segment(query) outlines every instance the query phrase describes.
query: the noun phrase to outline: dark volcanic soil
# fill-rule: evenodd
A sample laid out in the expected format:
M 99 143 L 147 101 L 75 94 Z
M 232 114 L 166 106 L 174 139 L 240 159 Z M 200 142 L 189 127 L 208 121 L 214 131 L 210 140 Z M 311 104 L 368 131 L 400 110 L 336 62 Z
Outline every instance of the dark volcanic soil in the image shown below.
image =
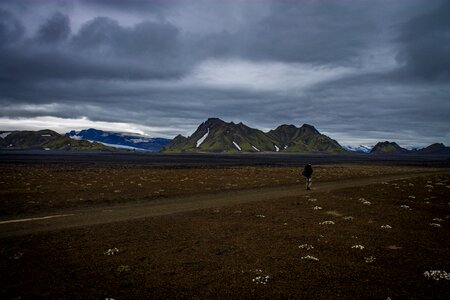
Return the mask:
M 449 249 L 450 245 L 450 172 L 415 178 L 407 178 L 412 169 L 392 167 L 389 172 L 404 172 L 406 179 L 354 188 L 337 189 L 327 192 L 313 191 L 304 196 L 269 200 L 141 219 L 0 239 L 0 295 L 2 299 L 60 298 L 92 299 L 201 298 L 237 299 L 260 298 L 328 299 L 332 298 L 365 299 L 450 299 L 450 281 L 428 279 L 423 273 L 430 270 L 450 271 Z M 228 183 L 237 182 L 239 188 L 249 187 L 255 181 L 265 184 L 276 179 L 284 183 L 294 179 L 288 168 L 258 170 L 245 168 L 202 170 L 212 178 L 217 177 L 210 186 L 224 188 Z M 374 173 L 371 166 L 346 166 L 347 173 L 334 166 L 317 169 L 316 175 L 327 180 L 366 176 Z M 62 184 L 73 174 L 60 166 L 64 171 L 57 173 L 57 169 L 47 169 L 57 183 Z M 18 173 L 26 174 L 29 183 L 41 181 L 50 176 L 33 176 L 31 171 L 18 168 Z M 125 169 L 108 180 L 126 180 L 137 170 Z M 88 173 L 86 181 L 76 181 L 85 185 L 95 179 L 101 181 L 101 172 L 95 176 Z M 59 194 L 63 190 L 55 186 L 43 195 Z M 118 248 L 116 255 L 106 255 L 107 250 Z M 273 177 L 261 178 L 262 174 L 277 174 Z M 305 244 L 312 246 L 310 250 L 298 247 Z M 197 185 L 199 178 L 192 175 L 196 180 L 190 183 Z M 30 213 L 29 207 L 24 207 L 25 212 Z M 307 259 L 308 255 L 319 260 Z M 353 246 L 362 245 L 362 250 Z
M 401 165 L 424 166 L 450 166 L 449 156 L 429 155 L 419 155 L 415 154 L 403 155 L 387 154 L 377 155 L 354 153 L 337 154 L 309 153 L 300 154 L 296 153 L 284 153 L 280 154 L 270 153 L 250 154 L 252 153 L 236 154 L 208 153 L 186 153 L 176 154 L 129 152 L 100 152 L 52 150 L 48 151 L 38 150 L 0 150 L 0 164 L 52 164 L 103 165 L 107 164 L 115 166 L 120 165 L 138 165 L 166 167 L 210 167 L 251 166 L 303 166 L 308 163 L 315 165 L 350 163 L 388 165 L 392 164 Z
M 138 165 L 120 165 L 103 164 L 96 166 L 53 164 L 0 164 L 0 218 L 21 215 L 29 215 L 71 208 L 82 208 L 121 203 L 138 202 L 144 203 L 157 199 L 162 199 L 175 196 L 199 194 L 230 190 L 236 190 L 272 186 L 281 186 L 299 183 L 303 184 L 304 180 L 301 175 L 302 167 L 257 167 L 253 166 L 209 168 L 204 167 L 178 168 L 161 168 Z M 393 174 L 425 172 L 439 169 L 431 168 L 400 166 L 356 165 L 332 165 L 320 166 L 314 168 L 314 181 L 323 182 L 342 179 L 367 177 Z

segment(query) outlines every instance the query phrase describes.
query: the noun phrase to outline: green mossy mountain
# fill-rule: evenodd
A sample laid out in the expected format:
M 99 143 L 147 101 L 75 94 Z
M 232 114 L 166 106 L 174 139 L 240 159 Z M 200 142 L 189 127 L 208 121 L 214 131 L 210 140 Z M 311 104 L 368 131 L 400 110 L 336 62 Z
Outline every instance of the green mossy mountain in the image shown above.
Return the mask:
M 321 134 L 312 126 L 306 124 L 299 128 L 293 125 L 281 125 L 278 128 L 267 133 L 257 129 L 251 128 L 241 123 L 236 124 L 232 122 L 228 123 L 216 118 L 210 118 L 199 126 L 197 130 L 189 137 L 178 136 L 168 145 L 161 151 L 166 152 L 216 152 L 229 153 L 252 152 L 333 152 L 333 153 L 346 151 L 335 141 L 326 136 Z
M 168 145 L 163 150 L 163 152 L 222 152 L 227 153 L 276 151 L 275 145 L 278 143 L 269 137 L 263 132 L 257 129 L 251 128 L 241 123 L 237 124 L 232 122 L 228 123 L 216 118 L 210 118 L 199 126 L 197 130 L 188 138 L 179 135 Z
M 372 154 L 402 154 L 410 152 L 408 150 L 401 147 L 396 143 L 394 142 L 384 141 L 386 142 L 379 142 L 374 146 L 370 152 Z
M 284 151 L 289 152 L 328 152 L 337 153 L 346 152 L 338 142 L 321 133 L 314 127 L 308 124 L 304 124 L 299 128 L 293 125 L 280 125 L 277 129 L 269 131 L 268 135 L 277 140 L 281 144 Z
M 91 150 L 110 151 L 114 151 L 115 149 L 104 145 L 100 143 L 86 141 L 84 140 L 75 140 L 51 130 L 41 130 L 39 131 L 22 131 L 0 132 L 4 137 L 0 137 L 0 148 L 3 149 L 40 149 L 63 150 Z

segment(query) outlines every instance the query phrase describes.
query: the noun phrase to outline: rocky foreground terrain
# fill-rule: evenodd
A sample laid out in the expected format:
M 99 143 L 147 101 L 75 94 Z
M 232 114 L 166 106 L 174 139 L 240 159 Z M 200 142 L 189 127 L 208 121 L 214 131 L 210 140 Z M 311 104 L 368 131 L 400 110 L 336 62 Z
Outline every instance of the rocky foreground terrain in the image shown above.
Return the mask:
M 315 168 L 313 191 L 307 193 L 297 168 L 283 167 L 253 167 L 164 169 L 134 166 L 85 168 L 56 165 L 33 165 L 13 166 L 1 165 L 1 185 L 2 215 L 0 219 L 0 273 L 5 275 L 0 284 L 1 299 L 60 298 L 106 299 L 179 298 L 204 298 L 233 299 L 237 298 L 378 299 L 448 299 L 450 295 L 450 265 L 448 261 L 450 209 L 450 171 L 440 168 L 359 166 L 355 165 L 323 166 Z

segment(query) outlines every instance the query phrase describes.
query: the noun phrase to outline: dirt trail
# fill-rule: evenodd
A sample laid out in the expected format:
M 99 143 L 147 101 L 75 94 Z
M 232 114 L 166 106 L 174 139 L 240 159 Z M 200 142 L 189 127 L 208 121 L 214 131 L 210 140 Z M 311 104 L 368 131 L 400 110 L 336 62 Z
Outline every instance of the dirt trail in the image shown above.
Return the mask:
M 362 186 L 396 180 L 423 176 L 427 176 L 444 172 L 443 170 L 434 172 L 401 174 L 355 179 L 349 179 L 315 184 L 312 191 L 306 191 L 303 184 L 299 184 L 284 186 L 260 188 L 222 192 L 218 193 L 169 198 L 154 201 L 147 203 L 134 203 L 81 210 L 68 210 L 53 214 L 10 219 L 0 219 L 0 237 L 16 236 L 83 226 L 102 224 L 155 216 L 186 212 L 200 209 L 215 208 L 243 203 L 299 196 L 307 194 L 314 195 L 315 192 L 323 192 L 345 188 Z

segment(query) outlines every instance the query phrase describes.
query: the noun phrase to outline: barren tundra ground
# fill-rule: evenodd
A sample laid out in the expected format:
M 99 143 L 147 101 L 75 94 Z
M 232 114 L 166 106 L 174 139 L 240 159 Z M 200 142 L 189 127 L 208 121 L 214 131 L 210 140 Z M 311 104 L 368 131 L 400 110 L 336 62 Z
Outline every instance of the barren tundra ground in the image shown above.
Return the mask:
M 183 209 L 152 216 L 108 221 L 95 225 L 57 228 L 56 222 L 70 222 L 70 217 L 17 223 L 29 230 L 38 225 L 50 228 L 33 234 L 25 234 L 19 231 L 0 238 L 0 295 L 1 299 L 62 298 L 90 299 L 201 298 L 240 299 L 259 298 L 328 299 L 332 298 L 361 299 L 450 299 L 450 170 L 443 168 L 428 168 L 405 166 L 353 165 L 324 165 L 315 167 L 313 191 L 307 193 L 298 167 L 276 167 L 160 168 L 132 165 L 79 166 L 68 164 L 5 164 L 0 166 L 0 233 L 13 226 L 9 221 L 29 217 L 38 217 L 99 209 L 113 212 L 131 206 L 178 201 Z M 182 205 L 183 199 L 212 198 L 203 209 Z M 253 191 L 267 196 L 246 201 Z M 280 197 L 273 196 L 278 191 L 289 190 Z M 214 206 L 214 197 L 221 200 Z M 435 270 L 443 272 L 426 273 Z

